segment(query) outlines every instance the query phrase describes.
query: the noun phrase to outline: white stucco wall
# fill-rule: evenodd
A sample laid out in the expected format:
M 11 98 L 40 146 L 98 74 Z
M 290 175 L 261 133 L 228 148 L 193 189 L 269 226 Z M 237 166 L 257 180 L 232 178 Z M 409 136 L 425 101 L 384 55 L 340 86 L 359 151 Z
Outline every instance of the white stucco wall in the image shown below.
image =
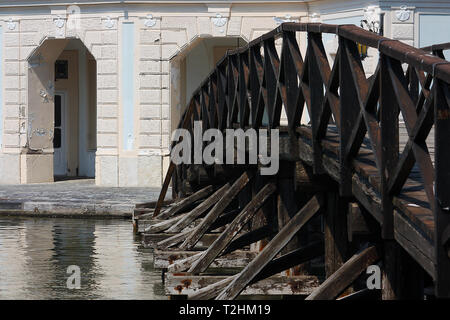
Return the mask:
M 97 185 L 118 186 L 160 186 L 168 164 L 169 144 L 172 111 L 182 110 L 179 83 L 181 68 L 176 62 L 178 55 L 186 56 L 186 73 L 190 78 L 184 93 L 186 100 L 210 68 L 211 47 L 192 47 L 199 38 L 215 39 L 233 39 L 240 38 L 249 41 L 277 27 L 274 17 L 290 15 L 292 20 L 334 23 L 358 23 L 368 5 L 379 6 L 384 17 L 384 35 L 417 46 L 449 40 L 448 32 L 433 32 L 435 28 L 445 30 L 450 20 L 450 3 L 446 1 L 389 1 L 343 0 L 248 2 L 239 1 L 174 3 L 174 1 L 144 1 L 134 4 L 111 1 L 106 4 L 91 5 L 81 0 L 78 28 L 68 28 L 67 8 L 70 2 L 54 1 L 10 1 L 0 0 L 1 92 L 0 96 L 1 112 L 0 184 L 29 182 L 30 170 L 46 172 L 46 163 L 40 155 L 30 155 L 28 148 L 30 121 L 28 110 L 33 101 L 29 101 L 28 72 L 30 54 L 39 47 L 43 40 L 53 38 L 59 39 L 79 38 L 97 61 L 97 149 L 95 153 L 95 176 Z M 132 61 L 123 61 L 122 23 L 134 23 L 134 53 Z M 80 163 L 80 172 L 92 172 L 94 151 L 88 151 L 84 143 L 80 142 L 79 153 L 84 154 Z M 376 53 L 372 49 L 364 63 L 367 75 L 372 73 L 377 60 Z M 132 88 L 134 100 L 132 112 L 123 106 L 125 87 Z M 133 66 L 134 82 L 123 84 L 123 63 Z M 83 119 L 86 85 L 80 81 L 80 113 Z M 400 21 L 395 14 L 404 4 L 411 13 L 408 19 Z M 328 52 L 333 50 L 333 37 L 323 36 Z M 132 148 L 124 148 L 123 141 L 131 131 Z M 85 72 L 85 62 L 81 56 L 79 67 L 80 76 Z M 437 26 L 429 27 L 420 24 L 430 18 Z M 300 46 L 304 54 L 306 39 L 304 35 L 300 38 Z M 225 19 L 223 25 L 216 24 L 216 14 Z M 190 49 L 200 51 L 185 55 Z M 80 119 L 80 127 L 87 125 Z M 42 88 L 50 93 L 52 88 Z

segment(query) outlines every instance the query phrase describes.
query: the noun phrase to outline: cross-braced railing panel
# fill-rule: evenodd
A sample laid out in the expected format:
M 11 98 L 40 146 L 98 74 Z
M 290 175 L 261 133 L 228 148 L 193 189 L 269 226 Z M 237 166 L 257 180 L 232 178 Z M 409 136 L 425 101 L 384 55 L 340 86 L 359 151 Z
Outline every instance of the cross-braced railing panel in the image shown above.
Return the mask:
M 194 93 L 180 125 L 185 125 L 191 129 L 195 120 L 202 120 L 203 130 L 210 128 L 279 128 L 283 107 L 290 134 L 301 126 L 302 114 L 306 112 L 309 116 L 311 129 L 314 172 L 325 173 L 322 162 L 323 144 L 332 123 L 338 131 L 339 143 L 340 191 L 343 196 L 351 196 L 354 162 L 362 148 L 370 148 L 376 168 L 379 183 L 376 187 L 381 199 L 382 215 L 382 236 L 387 239 L 394 238 L 393 210 L 395 197 L 399 196 L 414 167 L 420 173 L 425 194 L 435 218 L 435 236 L 436 258 L 443 257 L 450 240 L 450 202 L 450 170 L 444 166 L 450 162 L 450 113 L 449 104 L 450 63 L 444 59 L 443 50 L 450 48 L 450 44 L 427 47 L 424 51 L 364 30 L 352 25 L 340 25 L 284 23 L 276 29 L 254 40 L 244 47 L 228 52 L 217 65 L 210 75 Z M 378 63 L 369 77 L 357 46 L 368 46 L 378 57 Z M 338 46 L 332 65 L 322 39 L 324 32 L 338 36 Z M 440 288 L 449 288 L 450 280 L 445 268 L 450 269 L 450 262 L 448 257 L 437 264 L 436 279 L 447 285 Z M 434 160 L 426 141 L 434 125 Z M 307 36 L 306 51 L 302 54 L 298 41 L 300 33 Z M 406 142 L 404 146 L 399 141 L 401 133 L 399 122 L 406 128 Z

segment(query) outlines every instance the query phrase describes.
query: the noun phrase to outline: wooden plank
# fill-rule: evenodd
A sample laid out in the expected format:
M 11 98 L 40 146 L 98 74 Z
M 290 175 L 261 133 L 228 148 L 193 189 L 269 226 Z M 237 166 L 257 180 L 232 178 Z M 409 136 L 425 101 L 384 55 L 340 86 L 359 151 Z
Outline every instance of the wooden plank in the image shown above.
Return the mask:
M 187 230 L 185 231 L 180 233 L 176 233 L 176 234 L 166 239 L 160 241 L 156 243 L 156 248 L 162 249 L 166 249 L 176 245 L 185 240 L 186 238 L 193 230 Z
M 434 265 L 435 257 L 434 246 L 409 222 L 398 212 L 394 210 L 394 235 L 395 239 L 422 267 L 434 280 L 435 274 L 435 269 Z
M 334 299 L 342 292 L 369 266 L 377 262 L 381 256 L 376 247 L 372 246 L 355 255 L 342 265 L 333 275 L 328 278 L 311 294 L 304 300 L 330 300 Z
M 230 184 L 227 183 L 219 189 L 210 196 L 199 205 L 188 213 L 181 219 L 167 230 L 167 232 L 175 233 L 180 231 L 187 226 L 193 221 L 199 217 L 211 207 L 219 201 L 225 191 L 226 192 L 230 187 Z
M 341 198 L 337 192 L 328 192 L 326 195 L 326 206 L 324 230 L 325 248 L 325 262 L 326 276 L 328 277 L 341 267 L 344 262 L 348 259 L 349 244 L 348 243 L 347 220 L 347 216 L 349 212 L 349 204 L 348 199 Z
M 228 245 L 218 256 L 219 257 L 221 256 L 242 248 L 250 244 L 260 240 L 266 237 L 271 235 L 275 232 L 271 226 L 267 225 L 265 226 L 245 233 L 239 236 Z M 192 258 L 191 256 L 187 258 L 176 262 L 173 265 L 169 266 L 169 272 L 183 272 L 188 270 L 196 261 L 199 257 Z M 214 259 L 212 263 L 214 263 Z
M 219 295 L 216 299 L 221 300 L 230 300 L 236 298 L 239 294 L 260 271 L 278 254 L 302 227 L 319 209 L 323 203 L 323 197 L 320 195 L 316 195 L 290 220 L 259 254 L 256 259 L 251 262 Z
M 318 241 L 304 247 L 296 249 L 284 255 L 269 262 L 261 271 L 250 283 L 250 285 L 264 279 L 272 276 L 293 266 L 306 262 L 323 254 L 324 250 L 324 245 L 323 241 Z M 215 297 L 235 279 L 240 274 L 237 274 L 200 289 L 200 290 L 189 297 L 190 299 L 201 300 L 211 299 Z
M 257 256 L 257 252 L 248 251 L 240 250 L 235 251 L 217 258 L 211 264 L 209 268 L 243 268 L 251 261 Z M 198 251 L 164 251 L 157 250 L 153 253 L 154 261 L 154 268 L 164 269 L 170 267 L 168 266 L 175 263 L 178 261 L 186 259 L 199 253 Z
M 295 175 L 295 163 L 288 161 L 280 161 L 280 168 L 277 177 L 278 178 L 277 185 L 277 211 L 278 227 L 280 231 L 296 213 L 298 210 L 297 204 L 298 198 L 295 191 L 296 188 L 294 179 Z M 293 239 L 287 244 L 283 250 L 284 253 L 288 252 L 300 246 L 300 239 L 297 237 L 293 237 Z
M 157 243 L 163 240 L 167 239 L 176 235 L 176 234 L 161 233 L 158 233 L 154 234 L 143 234 L 141 235 L 143 244 L 147 247 L 154 247 L 158 244 Z M 217 233 L 207 233 L 203 235 L 203 236 L 193 249 L 196 248 L 207 248 L 218 238 L 219 234 Z
M 149 233 L 155 233 L 163 231 L 169 228 L 173 225 L 178 221 L 182 219 L 186 214 L 181 214 L 183 215 L 179 215 L 167 220 L 162 221 L 155 224 L 152 224 L 146 228 L 145 228 L 144 232 Z
M 276 189 L 275 184 L 269 183 L 260 190 L 258 194 L 254 197 L 242 211 L 227 227 L 226 229 L 219 237 L 204 254 L 201 258 L 194 263 L 188 271 L 192 273 L 204 272 L 211 263 L 227 246 L 243 227 L 254 215 L 267 199 Z
M 320 256 L 324 254 L 324 241 L 315 241 L 303 247 L 298 248 L 291 251 L 285 254 L 280 257 L 274 259 L 267 264 L 250 282 L 251 284 L 276 274 L 294 266 L 304 263 Z
M 157 201 L 149 201 L 151 202 L 138 203 L 134 206 L 139 209 L 140 208 L 149 208 L 153 209 L 156 207 L 157 203 Z M 167 199 L 169 200 L 165 200 L 162 202 L 162 206 L 166 206 L 171 204 L 175 202 L 175 199 Z
M 307 295 L 314 291 L 319 285 L 317 277 L 308 275 L 294 276 L 277 276 L 279 275 L 264 279 L 256 283 L 249 286 L 243 291 L 241 295 Z M 170 273 L 165 273 L 165 293 L 168 295 L 187 295 L 189 298 L 196 293 L 197 293 L 204 287 L 217 282 L 227 280 L 227 276 L 219 276 L 205 275 L 195 276 L 191 274 L 181 275 L 174 275 Z
M 185 208 L 196 201 L 202 199 L 206 197 L 211 193 L 213 192 L 213 186 L 209 185 L 189 196 L 176 203 L 168 210 L 158 215 L 156 210 L 155 208 L 154 217 L 158 216 L 159 219 L 166 219 L 171 217 Z
M 222 253 L 223 254 L 239 249 L 256 242 L 265 238 L 271 237 L 271 236 L 276 234 L 277 232 L 272 225 L 266 225 L 253 230 L 236 237 L 227 247 Z
M 244 172 L 233 184 L 225 193 L 221 199 L 217 203 L 203 220 L 193 231 L 180 246 L 180 249 L 189 249 L 193 247 L 203 234 L 207 232 L 209 228 L 236 196 L 247 184 L 250 181 L 252 174 L 251 172 Z
M 167 269 L 168 271 L 169 272 L 174 273 L 178 273 L 183 272 L 187 270 L 197 261 L 204 255 L 205 251 L 202 251 L 184 259 L 179 260 L 174 263 L 169 265 Z

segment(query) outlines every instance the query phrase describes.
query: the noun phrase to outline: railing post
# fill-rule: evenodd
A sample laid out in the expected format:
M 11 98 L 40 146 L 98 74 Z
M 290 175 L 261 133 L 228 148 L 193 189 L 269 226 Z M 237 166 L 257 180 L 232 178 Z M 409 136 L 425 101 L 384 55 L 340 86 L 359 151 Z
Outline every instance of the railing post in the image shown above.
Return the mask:
M 310 108 L 311 112 L 311 124 L 313 133 L 317 132 L 317 129 L 320 124 L 320 118 L 324 97 L 324 84 L 321 77 L 317 59 L 312 48 L 313 46 L 313 42 L 322 42 L 322 35 L 319 33 L 308 32 L 308 45 L 310 54 L 308 58 L 308 77 L 310 92 L 310 98 L 311 104 Z M 313 166 L 315 175 L 324 173 L 322 162 L 322 154 L 321 141 L 316 138 L 314 134 L 312 144 L 313 148 L 314 166 Z
M 394 239 L 393 214 L 393 208 L 392 197 L 389 193 L 388 186 L 389 175 L 394 172 L 398 162 L 399 154 L 399 124 L 398 122 L 399 108 L 391 82 L 389 73 L 387 59 L 391 59 L 380 52 L 380 99 L 379 107 L 381 134 L 381 181 L 380 190 L 382 201 L 383 220 L 382 229 L 382 239 Z
M 441 80 L 435 78 L 434 90 L 435 102 L 435 200 L 435 210 L 434 214 L 435 222 L 435 252 L 436 260 L 435 264 L 436 268 L 435 281 L 436 295 L 439 297 L 450 297 L 450 172 L 449 168 L 450 160 L 450 107 L 449 103 L 450 99 L 450 88 L 448 84 Z
M 340 93 L 339 97 L 340 115 L 340 169 L 340 196 L 352 196 L 352 169 L 351 160 L 347 160 L 346 148 L 350 141 L 353 129 L 355 127 L 360 110 L 360 107 L 352 77 L 352 72 L 348 57 L 348 53 L 346 49 L 346 42 L 351 41 L 339 36 L 339 45 L 340 49 L 339 62 L 339 83 Z

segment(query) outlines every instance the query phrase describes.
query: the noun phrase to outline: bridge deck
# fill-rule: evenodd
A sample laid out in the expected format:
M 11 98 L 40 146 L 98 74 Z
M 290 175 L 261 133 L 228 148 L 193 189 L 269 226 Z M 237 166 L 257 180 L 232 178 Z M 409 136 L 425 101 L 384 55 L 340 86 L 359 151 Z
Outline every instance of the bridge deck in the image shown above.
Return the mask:
M 424 190 L 422 177 L 416 165 L 411 172 L 400 194 L 394 198 L 395 210 L 395 237 L 398 241 L 424 268 L 434 278 L 433 264 L 434 260 L 434 251 L 433 247 L 435 228 L 434 217 Z M 378 222 L 382 224 L 380 185 L 380 176 L 376 167 L 374 156 L 369 140 L 365 138 L 357 157 L 353 161 L 354 172 L 352 189 L 354 195 L 374 217 Z M 326 173 L 339 183 L 340 179 L 339 172 L 339 136 L 335 125 L 329 125 L 326 136 L 322 142 L 323 153 L 322 158 Z M 311 141 L 311 126 L 302 126 L 296 129 L 299 134 L 299 147 L 300 159 L 313 166 L 313 155 Z M 400 150 L 402 150 L 407 140 L 406 129 L 400 128 Z M 434 159 L 434 150 L 432 141 L 433 133 L 432 131 L 427 142 L 430 153 Z

